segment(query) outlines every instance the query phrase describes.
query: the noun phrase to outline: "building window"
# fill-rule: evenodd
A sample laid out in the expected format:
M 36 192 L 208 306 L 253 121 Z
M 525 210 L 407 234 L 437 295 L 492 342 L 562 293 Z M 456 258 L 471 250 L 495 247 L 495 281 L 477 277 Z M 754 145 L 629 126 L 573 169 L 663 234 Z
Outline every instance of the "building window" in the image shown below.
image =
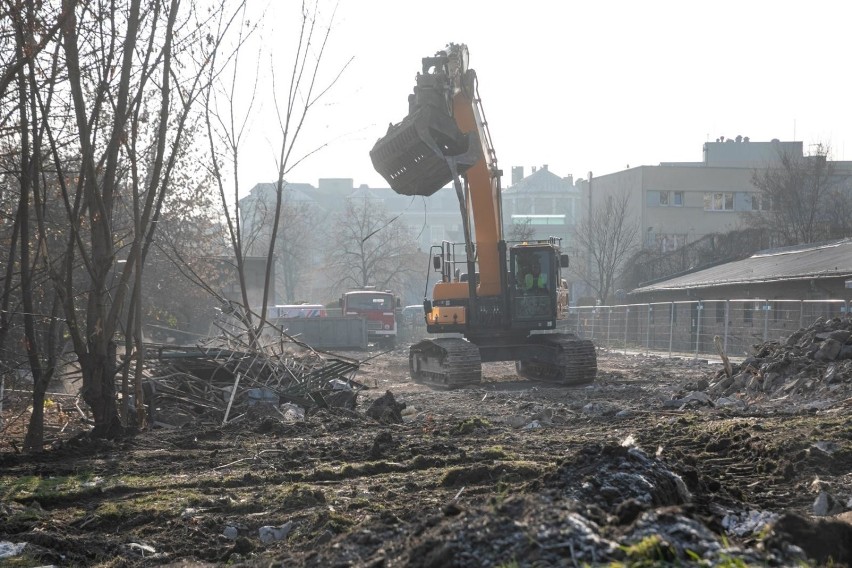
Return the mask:
M 743 319 L 744 323 L 751 325 L 753 322 L 753 307 L 754 307 L 752 302 L 745 302 L 743 309 Z
M 434 244 L 440 242 L 444 240 L 444 227 L 440 225 L 435 225 L 430 228 L 431 240 Z
M 758 193 L 751 193 L 751 209 L 754 211 L 767 211 L 771 209 L 771 199 L 769 196 Z
M 734 211 L 734 192 L 720 192 L 708 193 L 710 192 L 704 194 L 704 210 L 711 211 Z
M 684 191 L 660 191 L 658 192 L 648 192 L 658 194 L 657 204 L 662 207 L 674 206 L 679 207 L 683 206 Z
M 725 302 L 719 300 L 716 304 L 716 323 L 725 323 Z

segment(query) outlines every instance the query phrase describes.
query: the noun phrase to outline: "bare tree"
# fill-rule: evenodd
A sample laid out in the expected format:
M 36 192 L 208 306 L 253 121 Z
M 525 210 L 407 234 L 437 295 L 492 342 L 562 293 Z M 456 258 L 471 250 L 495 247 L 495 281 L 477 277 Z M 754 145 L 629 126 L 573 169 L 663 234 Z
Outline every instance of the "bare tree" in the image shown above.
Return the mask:
M 302 286 L 302 280 L 313 260 L 312 255 L 314 251 L 319 249 L 315 234 L 320 215 L 316 205 L 300 199 L 291 185 L 285 183 L 279 214 L 278 227 L 275 246 L 273 250 L 276 263 L 276 291 L 283 296 L 287 303 L 294 303 Z M 257 185 L 252 192 L 252 198 L 244 200 L 240 208 L 244 238 L 244 248 L 245 254 L 256 256 L 264 256 L 268 253 L 278 196 L 277 183 Z
M 252 81 L 255 89 L 245 109 L 241 111 L 235 94 L 247 83 L 241 73 L 246 68 L 239 65 L 246 36 L 241 36 L 234 51 L 228 56 L 229 74 L 226 80 L 211 76 L 210 87 L 205 95 L 206 121 L 212 158 L 211 171 L 216 182 L 224 209 L 226 225 L 247 318 L 246 325 L 250 341 L 255 342 L 260 336 L 264 325 L 273 282 L 273 272 L 285 204 L 286 175 L 306 157 L 318 151 L 322 146 L 305 151 L 298 144 L 306 119 L 310 112 L 336 82 L 346 65 L 324 85 L 320 80 L 320 70 L 334 19 L 334 11 L 326 24 L 320 21 L 321 10 L 318 3 L 310 7 L 303 1 L 300 10 L 300 23 L 291 63 L 283 69 L 284 85 L 280 85 L 282 70 L 274 61 L 270 70 L 273 80 L 273 93 L 280 137 L 275 163 L 277 171 L 274 206 L 269 209 L 271 233 L 267 242 L 266 265 L 261 312 L 256 320 L 250 308 L 245 268 L 245 258 L 248 250 L 242 228 L 239 208 L 240 190 L 238 178 L 241 148 L 249 131 L 249 119 L 254 114 L 257 91 L 257 71 Z M 255 29 L 246 27 L 246 35 Z M 232 179 L 229 192 L 229 174 Z
M 507 235 L 507 240 L 511 241 L 520 242 L 528 241 L 532 240 L 535 234 L 535 230 L 532 226 L 529 218 L 522 220 L 522 222 L 512 225 Z
M 175 183 L 175 168 L 189 143 L 187 136 L 210 59 L 221 38 L 210 31 L 204 16 L 176 0 L 105 2 L 89 2 L 82 7 L 72 0 L 61 1 L 61 33 L 51 48 L 42 50 L 43 57 L 24 66 L 34 67 L 29 76 L 56 78 L 50 83 L 27 82 L 27 97 L 32 135 L 31 163 L 22 163 L 22 170 L 34 173 L 21 179 L 21 215 L 26 214 L 24 195 L 31 197 L 36 251 L 51 279 L 83 377 L 83 397 L 95 416 L 95 436 L 113 436 L 123 429 L 116 407 L 116 337 L 122 330 L 127 338 L 127 364 L 136 361 L 137 411 L 141 413 L 141 393 L 138 380 L 142 365 L 141 314 L 142 266 L 156 230 L 164 199 Z M 46 206 L 47 202 L 58 205 L 61 216 Z M 22 222 L 19 234 L 23 239 L 28 231 Z
M 39 57 L 46 44 L 35 40 L 38 33 L 52 26 L 51 38 L 56 32 L 54 23 L 66 20 L 55 6 L 17 2 L 3 5 L 4 21 L 10 34 L 2 33 L 0 39 L 14 54 L 0 77 L 0 123 L 4 137 L 3 165 L 8 174 L 3 178 L 8 191 L 6 198 L 0 200 L 8 213 L 3 215 L 14 218 L 9 239 L 8 265 L 3 278 L 2 315 L 0 319 L 0 347 L 4 345 L 15 315 L 23 328 L 14 335 L 20 336 L 23 354 L 33 382 L 32 400 L 33 408 L 24 445 L 27 451 L 40 451 L 43 444 L 43 410 L 46 390 L 57 364 L 60 325 L 58 296 L 44 286 L 47 243 L 51 240 L 40 228 L 47 204 L 43 144 L 45 130 L 39 108 L 38 92 L 45 97 L 51 96 L 56 87 L 58 68 L 54 65 L 42 66 L 50 57 Z M 17 313 L 10 313 L 12 290 L 17 294 Z M 17 186 L 17 200 L 11 201 L 11 186 Z M 13 351 L 13 357 L 3 357 L 4 361 L 14 361 L 17 352 Z M 17 87 L 6 92 L 6 86 Z
M 754 197 L 753 210 L 745 215 L 745 221 L 752 226 L 766 229 L 776 236 L 781 245 L 792 245 L 848 236 L 852 233 L 852 219 L 847 215 L 852 209 L 852 189 L 849 185 L 849 177 L 838 177 L 830 158 L 830 147 L 819 144 L 810 156 L 797 156 L 786 151 L 780 154 L 778 164 L 753 172 L 752 183 L 759 190 Z
M 344 211 L 336 215 L 332 222 L 333 230 L 329 240 L 330 247 L 327 254 L 327 268 L 329 273 L 330 291 L 334 293 L 352 287 L 376 286 L 383 289 L 387 288 L 400 289 L 405 286 L 405 280 L 422 269 L 421 256 L 413 236 L 408 228 L 390 217 L 384 207 L 372 200 L 366 198 L 349 200 Z
M 594 290 L 600 302 L 605 303 L 609 298 L 625 264 L 639 244 L 639 228 L 638 223 L 630 221 L 630 195 L 626 192 L 606 197 L 605 202 L 593 209 L 591 217 L 583 220 L 577 229 L 576 240 L 578 248 L 586 254 L 587 258 L 571 264 L 576 274 Z

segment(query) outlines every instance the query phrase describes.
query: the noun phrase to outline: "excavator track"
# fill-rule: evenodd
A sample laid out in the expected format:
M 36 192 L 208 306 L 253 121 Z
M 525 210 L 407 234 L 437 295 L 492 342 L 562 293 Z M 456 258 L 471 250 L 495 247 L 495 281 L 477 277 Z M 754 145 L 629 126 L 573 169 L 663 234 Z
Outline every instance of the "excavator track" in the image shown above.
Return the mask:
M 551 382 L 566 386 L 574 386 L 592 383 L 596 377 L 597 369 L 596 353 L 594 345 L 591 341 L 578 338 L 570 334 L 543 334 L 530 337 L 536 342 L 556 347 L 558 351 L 555 361 L 521 360 L 516 362 L 516 370 L 519 376 L 527 379 Z
M 479 350 L 477 346 L 461 338 L 437 338 L 423 340 L 411 346 L 409 357 L 411 378 L 416 382 L 439 388 L 450 389 L 459 388 L 471 385 L 478 385 L 481 381 L 481 359 Z

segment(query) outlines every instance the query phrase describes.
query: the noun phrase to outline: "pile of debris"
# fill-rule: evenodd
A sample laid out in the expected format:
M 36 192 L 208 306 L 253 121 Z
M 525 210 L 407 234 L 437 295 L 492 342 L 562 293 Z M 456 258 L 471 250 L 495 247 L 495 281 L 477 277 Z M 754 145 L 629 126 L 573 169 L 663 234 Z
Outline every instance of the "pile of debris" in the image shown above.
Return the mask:
M 852 405 L 852 323 L 852 318 L 836 318 L 828 320 L 819 317 L 809 328 L 798 330 L 785 339 L 755 345 L 755 355 L 747 358 L 741 363 L 719 371 L 705 390 L 710 397 L 735 397 L 742 401 L 776 400 L 799 401 L 814 409 L 823 409 L 838 405 Z
M 225 424 L 237 421 L 247 416 L 270 415 L 289 421 L 303 420 L 305 414 L 320 408 L 337 407 L 354 409 L 358 392 L 367 387 L 353 379 L 361 363 L 347 358 L 322 354 L 296 342 L 277 342 L 260 348 L 207 346 L 149 346 L 146 355 L 148 366 L 143 386 L 149 413 L 148 420 L 155 427 L 180 427 L 190 423 Z

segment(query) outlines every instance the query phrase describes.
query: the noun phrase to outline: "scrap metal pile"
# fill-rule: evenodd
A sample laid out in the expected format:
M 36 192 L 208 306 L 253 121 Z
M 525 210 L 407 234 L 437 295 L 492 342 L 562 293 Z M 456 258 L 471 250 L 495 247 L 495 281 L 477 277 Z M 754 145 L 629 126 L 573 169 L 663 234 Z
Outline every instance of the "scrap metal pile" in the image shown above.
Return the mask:
M 358 391 L 367 388 L 353 379 L 361 363 L 356 360 L 320 353 L 284 334 L 273 342 L 268 342 L 259 348 L 251 348 L 249 344 L 234 340 L 233 335 L 227 342 L 217 341 L 215 345 L 179 346 L 150 345 L 146 354 L 147 370 L 144 385 L 150 424 L 162 427 L 179 427 L 189 423 L 226 424 L 260 412 L 279 416 L 285 420 L 296 420 L 318 408 L 339 407 L 354 409 Z

